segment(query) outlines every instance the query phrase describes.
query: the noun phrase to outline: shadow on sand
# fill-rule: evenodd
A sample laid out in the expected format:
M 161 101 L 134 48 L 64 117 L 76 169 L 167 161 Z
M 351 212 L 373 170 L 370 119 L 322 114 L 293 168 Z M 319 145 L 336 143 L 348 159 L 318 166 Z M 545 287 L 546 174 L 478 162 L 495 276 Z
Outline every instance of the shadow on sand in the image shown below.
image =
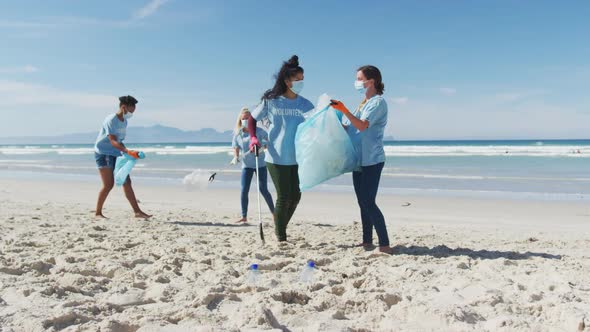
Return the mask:
M 247 227 L 252 227 L 256 226 L 255 224 L 245 223 L 224 223 L 202 222 L 193 222 L 177 221 L 173 221 L 175 222 L 170 222 L 170 224 L 182 226 L 192 226 L 199 227 L 197 226 L 206 227 L 228 227 L 232 228 L 234 227 L 238 228 Z
M 454 256 L 467 256 L 472 258 L 485 259 L 497 259 L 502 258 L 514 260 L 523 260 L 538 257 L 548 259 L 561 259 L 562 255 L 554 255 L 545 253 L 527 252 L 522 253 L 513 251 L 502 251 L 474 250 L 466 248 L 460 248 L 452 249 L 444 245 L 440 245 L 432 248 L 421 246 L 411 246 L 407 247 L 403 246 L 394 246 L 394 255 L 405 254 L 405 255 L 424 256 L 430 256 L 438 258 L 444 258 Z

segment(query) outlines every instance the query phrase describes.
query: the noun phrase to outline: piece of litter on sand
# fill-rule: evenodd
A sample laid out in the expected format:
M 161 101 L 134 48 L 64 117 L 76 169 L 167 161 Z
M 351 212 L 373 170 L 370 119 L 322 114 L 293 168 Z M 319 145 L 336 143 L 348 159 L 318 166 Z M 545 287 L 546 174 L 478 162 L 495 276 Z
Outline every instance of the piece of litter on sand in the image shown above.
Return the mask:
M 407 207 L 411 205 L 411 203 L 409 202 L 404 202 L 406 203 L 402 204 L 402 207 Z

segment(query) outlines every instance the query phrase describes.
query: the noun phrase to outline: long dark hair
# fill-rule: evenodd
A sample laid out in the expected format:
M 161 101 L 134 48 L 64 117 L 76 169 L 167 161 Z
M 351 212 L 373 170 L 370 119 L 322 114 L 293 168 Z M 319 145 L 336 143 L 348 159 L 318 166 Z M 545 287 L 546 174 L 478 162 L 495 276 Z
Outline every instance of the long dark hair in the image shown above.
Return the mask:
M 283 63 L 280 70 L 275 76 L 276 81 L 272 89 L 267 90 L 262 96 L 262 100 L 274 99 L 282 95 L 287 92 L 288 87 L 284 81 L 287 80 L 295 76 L 300 73 L 303 74 L 304 72 L 303 68 L 299 66 L 299 61 L 297 55 L 293 55 L 289 60 Z
M 377 67 L 370 65 L 366 65 L 361 67 L 356 71 L 362 71 L 363 75 L 367 78 L 367 80 L 373 79 L 374 81 L 374 85 L 377 91 L 377 94 L 382 95 L 384 92 L 384 85 L 382 81 L 382 77 L 381 73 Z

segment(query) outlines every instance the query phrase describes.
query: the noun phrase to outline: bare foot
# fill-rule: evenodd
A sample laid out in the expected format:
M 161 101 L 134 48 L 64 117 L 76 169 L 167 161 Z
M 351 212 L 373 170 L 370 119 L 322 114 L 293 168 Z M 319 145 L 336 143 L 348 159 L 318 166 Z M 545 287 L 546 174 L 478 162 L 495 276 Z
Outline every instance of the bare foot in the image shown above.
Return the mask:
M 285 249 L 295 246 L 293 245 L 295 244 L 286 240 L 278 240 L 277 245 L 278 248 Z
M 237 223 L 245 223 L 247 222 L 247 218 L 245 217 L 244 217 L 239 220 L 235 222 Z
M 388 254 L 392 255 L 393 253 L 393 248 L 392 248 L 389 246 L 380 246 L 379 248 L 379 252 Z
M 144 211 L 138 211 L 140 212 L 135 212 L 135 217 L 138 218 L 148 219 L 149 218 L 153 216 L 151 215 L 149 215 L 143 212 Z
M 359 243 L 354 245 L 354 247 L 362 247 L 366 248 L 373 247 L 375 246 L 371 243 L 367 243 L 363 242 L 364 243 Z
M 95 219 L 100 219 L 98 220 L 105 219 L 109 219 L 101 213 L 96 213 L 95 215 Z

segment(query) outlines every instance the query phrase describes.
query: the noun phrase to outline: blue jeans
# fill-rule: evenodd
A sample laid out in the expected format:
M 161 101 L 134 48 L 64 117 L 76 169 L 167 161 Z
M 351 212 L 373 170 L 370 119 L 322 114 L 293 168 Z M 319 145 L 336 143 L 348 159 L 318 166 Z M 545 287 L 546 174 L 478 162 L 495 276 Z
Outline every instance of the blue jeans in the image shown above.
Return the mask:
M 361 211 L 361 215 L 363 234 L 363 243 L 372 243 L 373 235 L 372 229 L 374 227 L 378 236 L 380 246 L 389 246 L 389 240 L 384 217 L 376 203 L 376 200 L 381 174 L 385 163 L 380 163 L 375 165 L 363 167 L 361 172 L 353 172 L 353 183 L 359 206 Z
M 252 168 L 242 168 L 241 183 L 241 199 L 242 217 L 247 217 L 248 207 L 248 201 L 249 203 L 248 195 L 252 179 L 256 169 Z M 272 214 L 274 214 L 274 205 L 271 194 L 268 190 L 267 185 L 267 167 L 259 167 L 259 181 L 260 193 L 265 200 Z

